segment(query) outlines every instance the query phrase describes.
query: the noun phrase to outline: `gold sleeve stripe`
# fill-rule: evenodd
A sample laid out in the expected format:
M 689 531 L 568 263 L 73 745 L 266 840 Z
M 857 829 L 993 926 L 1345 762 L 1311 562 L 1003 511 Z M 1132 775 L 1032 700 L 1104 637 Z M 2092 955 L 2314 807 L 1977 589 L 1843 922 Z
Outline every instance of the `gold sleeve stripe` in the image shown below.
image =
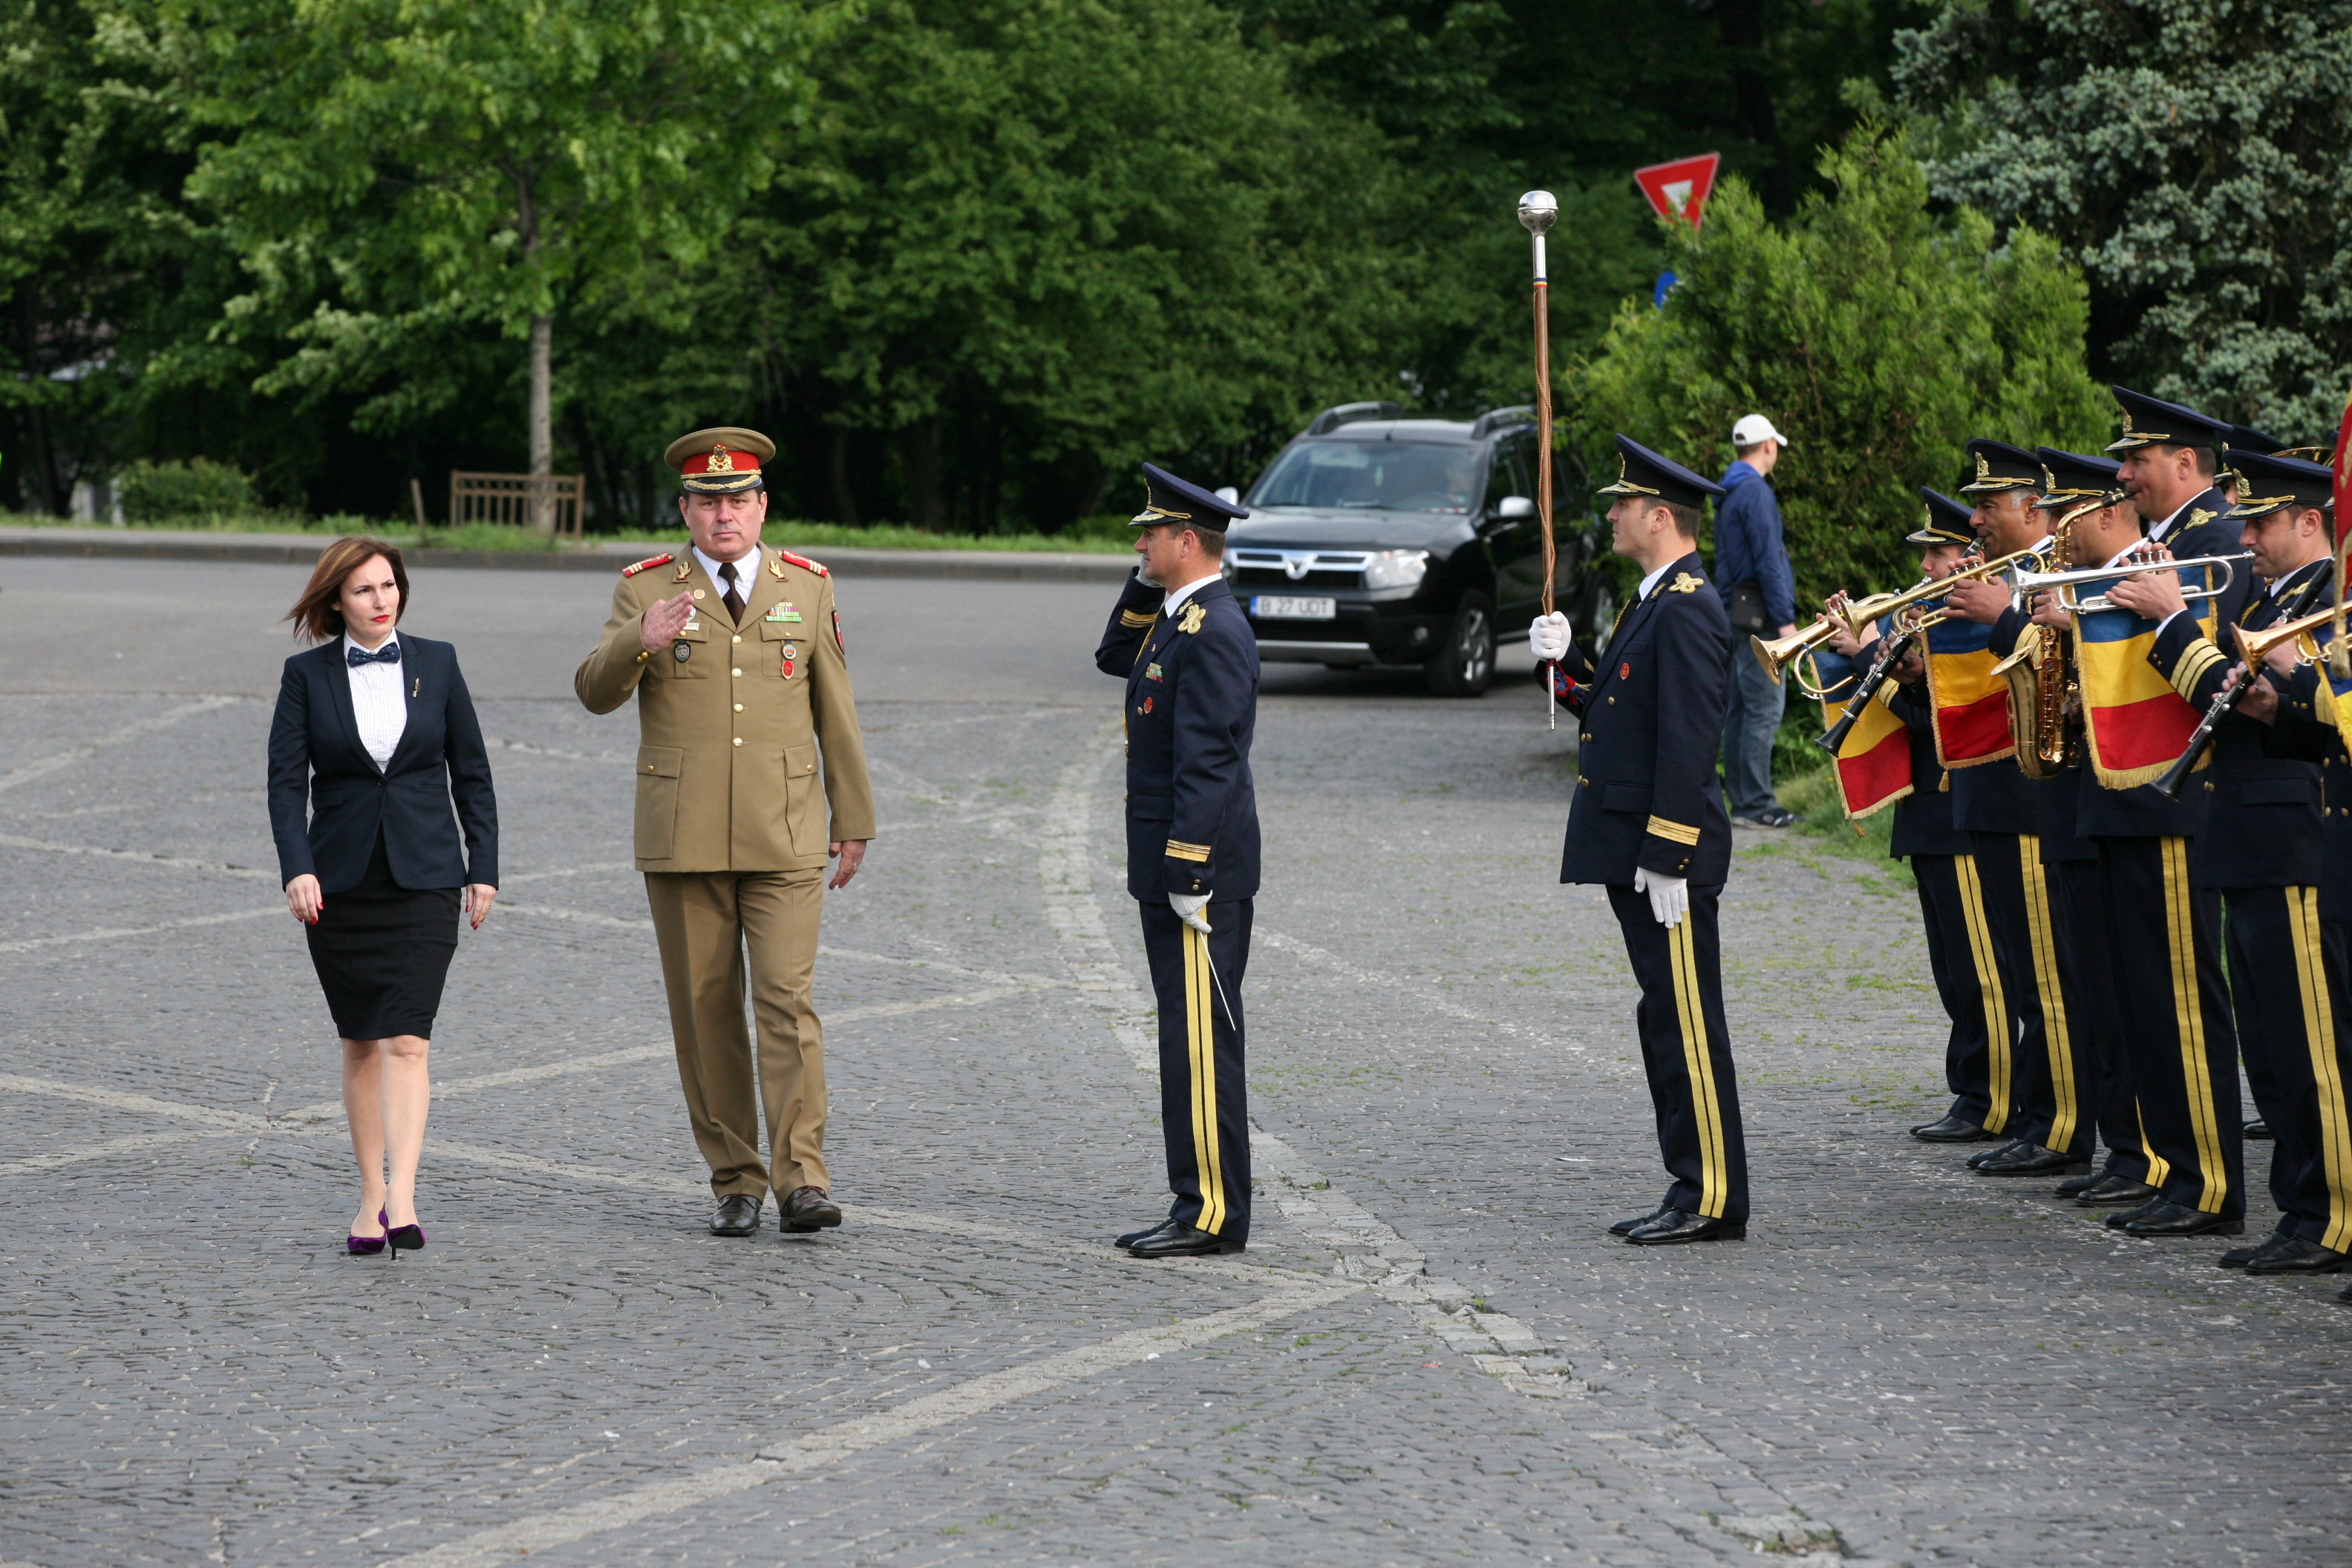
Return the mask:
M 2174 667 L 2170 679 L 2174 689 L 2185 699 L 2194 702 L 2199 681 L 2215 665 L 2221 662 L 2224 657 L 2212 642 L 2201 638 L 2189 646 Z
M 1132 628 L 1138 628 L 1150 626 L 1157 618 L 1156 614 L 1129 610 L 1121 613 L 1120 619 L 1123 626 Z
M 1183 860 L 1204 863 L 1209 859 L 1211 852 L 1210 847 L 1169 839 L 1167 843 L 1166 857 Z
M 1653 815 L 1647 821 L 1647 831 L 1649 835 L 1686 846 L 1695 846 L 1699 842 L 1700 830 L 1697 826 L 1681 825 Z

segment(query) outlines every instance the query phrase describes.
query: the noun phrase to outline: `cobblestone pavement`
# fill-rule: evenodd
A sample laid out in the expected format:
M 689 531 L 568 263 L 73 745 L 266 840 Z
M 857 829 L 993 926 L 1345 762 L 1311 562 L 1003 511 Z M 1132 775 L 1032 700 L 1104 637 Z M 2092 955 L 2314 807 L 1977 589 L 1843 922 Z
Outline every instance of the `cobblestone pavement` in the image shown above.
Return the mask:
M 885 822 L 866 873 L 828 907 L 819 1000 L 827 1018 L 840 1233 L 724 1242 L 703 1232 L 707 1192 L 682 1121 L 641 887 L 627 865 L 633 718 L 587 716 L 567 690 L 607 589 L 568 574 L 421 573 L 415 629 L 457 638 L 495 750 L 509 879 L 495 916 L 458 953 L 434 1052 L 437 1095 L 420 1205 L 432 1245 L 403 1261 L 340 1256 L 352 1199 L 329 1025 L 276 881 L 260 796 L 262 740 L 297 570 L 0 562 L 0 1565 L 236 1563 L 1715 1563 L 1756 1552 L 1909 1563 L 2341 1563 L 2351 1504 L 2340 1282 L 2242 1279 L 2210 1266 L 2222 1242 L 2119 1242 L 2043 1189 L 1976 1179 L 1900 1129 L 1939 1108 L 1937 1037 L 1912 900 L 1882 868 L 1788 839 L 1746 841 L 1725 906 L 1726 960 L 1759 1214 L 1748 1243 L 1645 1253 L 1600 1235 L 1661 1191 L 1615 928 L 1598 893 L 1555 883 L 1568 748 L 1526 686 L 1449 704 L 1387 678 L 1272 670 L 1257 752 L 1269 867 L 1249 985 L 1262 1223 L 1244 1256 L 1149 1267 L 1102 1245 L 1160 1204 L 1139 946 L 1120 883 L 1113 689 L 1086 664 L 1105 597 L 1087 586 L 845 582 L 841 588 Z M 155 597 L 164 632 L 89 651 L 131 593 Z

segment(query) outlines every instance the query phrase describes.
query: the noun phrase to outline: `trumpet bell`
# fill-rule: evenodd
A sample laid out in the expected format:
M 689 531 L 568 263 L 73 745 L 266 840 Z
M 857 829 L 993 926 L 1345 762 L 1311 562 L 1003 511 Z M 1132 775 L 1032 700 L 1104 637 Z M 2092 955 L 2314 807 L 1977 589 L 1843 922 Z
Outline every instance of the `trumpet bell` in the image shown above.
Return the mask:
M 2231 626 L 2242 659 L 2251 669 L 2274 648 L 2331 624 L 2336 616 L 2336 609 L 2331 606 L 2308 616 L 2256 631 L 2251 631 L 2241 626 Z

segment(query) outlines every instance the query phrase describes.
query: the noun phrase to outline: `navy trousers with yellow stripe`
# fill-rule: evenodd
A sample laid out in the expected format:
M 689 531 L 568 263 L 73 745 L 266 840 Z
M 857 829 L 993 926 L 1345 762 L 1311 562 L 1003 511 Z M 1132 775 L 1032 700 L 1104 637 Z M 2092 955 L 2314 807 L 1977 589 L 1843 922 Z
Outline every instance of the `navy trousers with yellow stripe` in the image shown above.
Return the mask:
M 2245 1205 L 2237 1044 L 2221 958 L 2220 895 L 2190 885 L 2186 837 L 2101 837 L 2098 842 L 2102 908 L 2109 937 L 2111 965 L 2151 1182 L 2168 1201 L 2227 1218 L 2242 1218 Z
M 1749 1213 L 1744 1136 L 1721 992 L 1718 918 L 1719 886 L 1688 888 L 1688 912 L 1672 931 L 1655 921 L 1647 893 L 1612 883 L 1607 888 L 1641 994 L 1636 1020 L 1664 1165 L 1674 1179 L 1664 1201 L 1676 1209 L 1710 1217 L 1744 1221 Z
M 1984 912 L 1981 887 L 1973 855 L 1917 855 L 1910 857 L 1925 927 L 1932 977 L 1949 1023 L 1945 1068 L 1954 1113 L 1999 1131 L 2006 1123 L 2011 1032 L 2008 1007 Z M 2003 1106 L 2000 1121 L 1992 1120 L 1997 1097 Z
M 2005 1120 L 1986 1119 L 1986 1128 L 2062 1152 L 2086 1154 L 2092 1139 L 2091 1119 L 2084 1111 L 2078 1040 L 2065 997 L 2063 928 L 2059 901 L 2041 857 L 2041 839 L 2035 835 L 1972 833 L 1981 900 L 1998 961 L 2012 1032 L 2005 1078 L 1993 1076 L 1995 1115 L 2005 1108 L 1999 1089 L 2006 1088 Z
M 1253 900 L 1210 903 L 1202 913 L 1213 931 L 1206 938 L 1181 921 L 1165 901 L 1139 900 L 1147 956 L 1158 1006 L 1162 1124 L 1173 1219 L 1231 1240 L 1247 1241 L 1251 1193 L 1242 984 L 1248 957 Z
M 2352 1115 L 2347 1115 L 2347 1085 L 2352 1079 L 2343 1030 L 2352 1017 L 2347 1009 L 2347 952 L 2352 951 L 2352 927 L 2319 920 L 2316 886 L 2224 890 L 2228 948 L 2239 1037 L 2258 1110 L 2273 1129 L 2271 1194 L 2282 1215 L 2281 1228 L 2340 1252 L 2352 1252 Z
M 2065 938 L 2062 969 L 2071 1031 L 2089 1082 L 2085 1101 L 2094 1114 L 2099 1139 L 2108 1149 L 2102 1173 L 2153 1184 L 2127 1051 L 2121 1005 L 2116 996 L 2111 933 L 2107 926 L 2098 861 L 2074 859 L 2046 867 Z

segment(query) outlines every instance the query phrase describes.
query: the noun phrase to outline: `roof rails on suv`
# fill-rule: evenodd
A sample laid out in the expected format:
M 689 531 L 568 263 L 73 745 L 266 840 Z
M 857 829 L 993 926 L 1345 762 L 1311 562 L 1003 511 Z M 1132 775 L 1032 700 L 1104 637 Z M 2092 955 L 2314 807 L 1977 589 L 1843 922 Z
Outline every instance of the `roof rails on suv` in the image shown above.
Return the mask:
M 1537 411 L 1533 405 L 1517 405 L 1489 411 L 1479 416 L 1472 426 L 1471 440 L 1478 441 L 1497 429 L 1524 424 L 1532 425 L 1537 421 Z
M 1404 413 L 1402 405 L 1392 401 L 1362 402 L 1333 406 L 1318 415 L 1304 434 L 1320 437 L 1347 423 L 1362 420 L 1400 418 Z

